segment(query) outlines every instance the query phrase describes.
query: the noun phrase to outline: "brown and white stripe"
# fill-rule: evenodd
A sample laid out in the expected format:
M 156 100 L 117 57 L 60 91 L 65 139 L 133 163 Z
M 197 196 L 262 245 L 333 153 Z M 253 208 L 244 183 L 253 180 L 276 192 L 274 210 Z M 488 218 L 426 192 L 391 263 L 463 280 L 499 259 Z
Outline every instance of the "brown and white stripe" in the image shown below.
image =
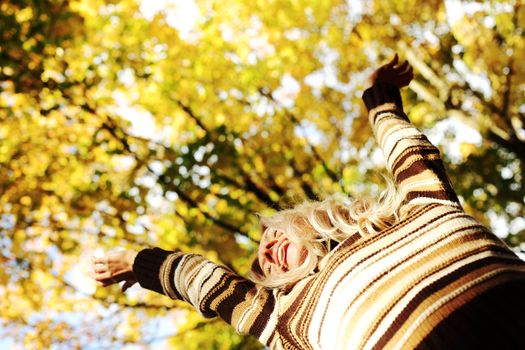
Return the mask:
M 380 233 L 356 239 L 352 237 L 341 243 L 320 261 L 320 272 L 284 289 L 264 288 L 198 255 L 165 252 L 157 248 L 141 251 L 136 259 L 134 268 L 142 286 L 190 303 L 206 317 L 219 316 L 240 332 L 252 334 L 273 349 L 411 349 L 415 348 L 436 349 L 469 348 L 474 345 L 511 347 L 519 343 L 525 326 L 525 303 L 522 299 L 525 292 L 525 264 L 496 236 L 463 211 L 448 179 L 438 151 L 421 132 L 411 125 L 400 107 L 400 97 L 397 89 L 386 85 L 373 87 L 364 97 L 366 105 L 371 108 L 370 118 L 377 140 L 384 153 L 387 165 L 405 199 L 402 205 L 417 206 L 408 217 Z

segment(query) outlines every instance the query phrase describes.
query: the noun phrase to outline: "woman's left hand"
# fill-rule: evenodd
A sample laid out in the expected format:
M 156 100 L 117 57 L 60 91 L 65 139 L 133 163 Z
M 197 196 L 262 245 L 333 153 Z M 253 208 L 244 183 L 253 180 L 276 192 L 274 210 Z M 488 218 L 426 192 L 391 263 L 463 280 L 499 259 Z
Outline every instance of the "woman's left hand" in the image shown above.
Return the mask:
M 115 251 L 109 252 L 100 257 L 93 257 L 92 261 L 93 273 L 92 277 L 99 282 L 105 287 L 125 280 L 125 282 L 122 287 L 122 292 L 126 291 L 126 290 L 138 281 L 133 271 L 133 263 L 138 252 L 130 250 L 126 250 L 124 251 Z
M 407 60 L 398 65 L 399 60 L 397 52 L 391 61 L 383 65 L 374 71 L 368 78 L 365 90 L 370 87 L 379 82 L 389 83 L 399 88 L 407 86 L 414 77 L 412 67 Z

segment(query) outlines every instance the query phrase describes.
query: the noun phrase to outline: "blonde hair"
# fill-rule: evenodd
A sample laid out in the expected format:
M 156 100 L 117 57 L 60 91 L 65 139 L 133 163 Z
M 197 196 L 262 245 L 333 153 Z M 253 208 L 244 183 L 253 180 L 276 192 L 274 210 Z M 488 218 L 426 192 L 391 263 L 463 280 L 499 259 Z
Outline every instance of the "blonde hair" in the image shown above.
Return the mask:
M 272 216 L 268 217 L 260 216 L 261 233 L 267 227 L 284 232 L 292 242 L 303 245 L 306 250 L 306 256 L 304 261 L 300 266 L 281 273 L 264 276 L 256 258 L 248 277 L 254 281 L 267 287 L 280 287 L 297 281 L 316 272 L 320 261 L 331 250 L 330 246 L 335 243 L 339 243 L 356 234 L 365 236 L 377 233 L 397 223 L 406 213 L 399 210 L 403 198 L 397 191 L 392 179 L 386 178 L 387 187 L 380 195 L 378 200 L 373 200 L 368 197 L 352 200 L 348 197 L 340 198 L 336 196 L 331 196 L 322 201 L 306 201 L 290 209 L 280 211 Z

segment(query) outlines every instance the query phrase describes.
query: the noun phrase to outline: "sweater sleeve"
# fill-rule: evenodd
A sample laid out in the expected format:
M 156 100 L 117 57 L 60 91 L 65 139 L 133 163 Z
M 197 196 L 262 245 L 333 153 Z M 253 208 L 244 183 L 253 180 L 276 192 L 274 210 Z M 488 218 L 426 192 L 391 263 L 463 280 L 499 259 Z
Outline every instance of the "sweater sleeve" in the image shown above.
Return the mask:
M 399 89 L 392 85 L 384 83 L 378 83 L 364 91 L 363 99 L 369 113 L 369 120 L 373 129 L 376 140 L 382 150 L 386 161 L 386 165 L 396 181 L 399 191 L 404 199 L 404 204 L 421 204 L 435 202 L 456 206 L 460 206 L 458 199 L 453 189 L 442 162 L 439 151 L 419 130 L 412 125 L 403 110 Z
M 141 250 L 134 261 L 133 270 L 141 287 L 166 295 L 172 299 L 183 300 L 189 303 L 205 317 L 213 317 L 218 316 L 231 325 L 240 333 L 250 334 L 258 338 L 261 342 L 266 343 L 270 334 L 274 332 L 277 316 L 276 303 L 277 293 L 273 290 L 257 285 L 251 281 L 237 275 L 227 268 L 216 264 L 199 255 L 165 251 L 159 248 Z

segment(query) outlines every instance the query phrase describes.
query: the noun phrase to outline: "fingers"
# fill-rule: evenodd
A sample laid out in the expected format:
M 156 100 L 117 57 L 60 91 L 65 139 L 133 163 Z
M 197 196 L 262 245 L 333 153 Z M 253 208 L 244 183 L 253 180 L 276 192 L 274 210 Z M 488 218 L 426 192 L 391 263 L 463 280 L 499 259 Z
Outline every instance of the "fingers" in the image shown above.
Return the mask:
M 108 258 L 105 254 L 104 256 L 93 256 L 92 259 L 92 263 L 95 264 L 107 264 L 108 262 Z
M 96 265 L 94 266 L 93 267 L 93 272 L 97 274 L 101 274 L 107 272 L 108 270 L 106 266 L 104 265 Z
M 104 257 L 92 257 L 92 270 L 89 274 L 91 278 L 95 279 L 98 282 L 102 283 L 104 287 L 117 282 L 112 278 L 112 275 L 108 267 L 107 259 Z
M 410 66 L 406 60 L 407 64 L 404 64 L 402 68 L 401 66 L 398 71 L 395 71 L 395 74 L 400 78 L 398 79 L 403 79 L 407 77 L 413 78 L 413 69 L 411 65 Z
M 408 65 L 408 68 L 407 68 L 399 74 L 398 81 L 399 85 L 402 87 L 407 86 L 414 77 L 413 70 L 412 66 Z
M 406 71 L 408 67 L 412 67 L 408 64 L 410 63 L 406 60 L 398 66 L 397 67 L 393 67 L 393 70 L 401 74 Z
M 106 272 L 107 273 L 102 273 L 96 274 L 98 273 L 92 273 L 90 274 L 93 279 L 104 287 L 119 283 L 120 281 L 119 279 L 112 277 L 111 277 L 110 273 Z
M 367 82 L 365 89 L 373 85 L 378 82 L 389 83 L 396 86 L 400 88 L 407 86 L 411 81 L 414 77 L 413 68 L 407 60 L 398 65 L 399 60 L 397 52 L 392 59 L 387 63 L 377 69 L 368 77 Z
M 388 63 L 383 67 L 385 67 L 387 71 L 394 73 L 397 75 L 402 75 L 406 73 L 409 73 L 412 69 L 412 67 L 408 61 L 408 60 L 403 61 L 402 63 L 396 66 L 398 62 L 398 60 L 396 59 L 395 61 L 393 60 Z M 396 53 L 396 58 L 397 58 L 397 54 Z M 396 62 L 393 64 L 391 63 Z
M 383 67 L 385 68 L 379 80 L 393 84 L 400 88 L 407 86 L 414 77 L 413 69 L 407 59 L 398 65 L 398 58 L 396 54 L 393 60 L 392 60 L 387 64 Z
M 108 281 L 114 281 L 110 272 L 108 271 L 104 271 L 102 272 L 94 272 L 93 275 L 95 280 L 99 282 Z
M 390 68 L 395 66 L 398 62 L 398 54 L 396 53 L 390 62 L 388 62 L 385 66 L 389 67 Z

